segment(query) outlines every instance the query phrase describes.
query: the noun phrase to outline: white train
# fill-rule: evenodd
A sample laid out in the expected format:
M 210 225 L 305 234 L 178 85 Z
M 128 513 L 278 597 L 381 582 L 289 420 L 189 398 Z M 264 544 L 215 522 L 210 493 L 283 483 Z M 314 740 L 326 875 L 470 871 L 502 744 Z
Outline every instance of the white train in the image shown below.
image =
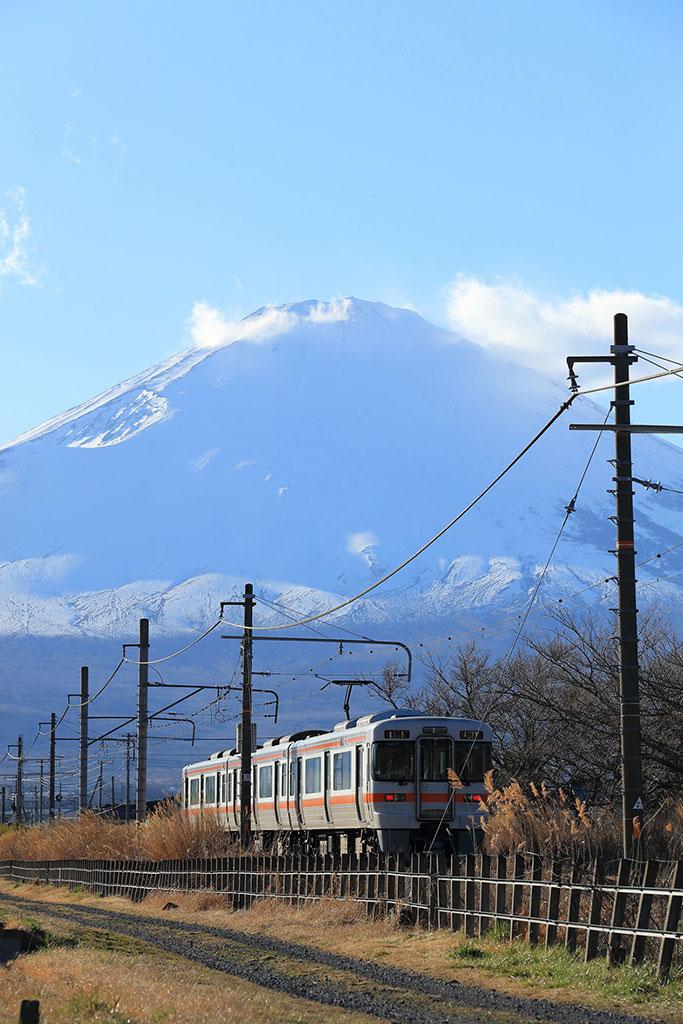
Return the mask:
M 360 843 L 363 848 L 403 852 L 428 847 L 438 827 L 438 839 L 462 852 L 471 847 L 473 835 L 480 827 L 484 816 L 481 799 L 485 791 L 483 776 L 490 767 L 492 734 L 489 725 L 475 720 L 431 716 L 410 709 L 384 711 L 340 723 L 331 732 L 308 730 L 270 740 L 254 751 L 252 761 L 252 831 L 265 846 L 318 848 L 323 841 L 328 850 L 353 850 Z M 229 831 L 239 832 L 241 757 L 235 750 L 224 750 L 183 769 L 182 803 L 189 814 L 216 814 Z M 464 785 L 456 790 L 449 785 L 448 768 L 455 770 Z

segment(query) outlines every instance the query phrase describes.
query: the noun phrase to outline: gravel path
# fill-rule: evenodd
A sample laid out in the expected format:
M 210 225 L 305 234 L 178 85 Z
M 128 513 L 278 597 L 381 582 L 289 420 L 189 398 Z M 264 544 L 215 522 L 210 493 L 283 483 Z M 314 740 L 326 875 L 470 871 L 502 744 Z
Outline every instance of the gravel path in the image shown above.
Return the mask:
M 618 1012 L 591 1010 L 581 1006 L 507 995 L 470 985 L 444 981 L 415 972 L 354 958 L 251 933 L 119 912 L 96 907 L 54 903 L 0 893 L 0 904 L 33 911 L 71 925 L 100 929 L 146 942 L 162 950 L 275 991 L 401 1024 L 447 1024 L 455 1021 L 470 1024 L 527 1024 L 538 1021 L 560 1024 L 653 1024 L 652 1018 L 646 1019 Z

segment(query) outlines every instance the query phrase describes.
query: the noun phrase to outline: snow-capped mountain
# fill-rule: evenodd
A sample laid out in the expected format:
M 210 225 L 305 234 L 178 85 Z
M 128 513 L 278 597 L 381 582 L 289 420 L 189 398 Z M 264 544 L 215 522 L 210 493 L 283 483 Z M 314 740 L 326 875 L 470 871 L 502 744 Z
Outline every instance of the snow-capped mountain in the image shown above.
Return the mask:
M 4 561 L 0 578 L 0 630 L 4 635 L 118 636 L 146 611 L 164 634 L 190 632 L 211 618 L 220 600 L 252 578 L 267 595 L 301 611 L 315 610 L 368 584 L 453 517 L 566 398 L 564 387 L 509 363 L 410 312 L 354 299 L 328 306 L 314 301 L 282 308 L 278 319 L 262 309 L 244 321 L 244 338 L 213 349 L 191 349 L 0 447 Z M 570 420 L 600 421 L 604 411 L 582 398 L 510 475 L 448 535 L 397 578 L 345 616 L 367 626 L 448 621 L 454 630 L 466 610 L 506 608 L 523 600 L 545 559 L 595 436 L 568 432 Z M 605 437 L 543 591 L 546 597 L 609 575 L 612 540 L 610 482 L 611 437 Z M 675 496 L 638 492 L 638 546 L 644 555 L 677 542 L 683 501 Z M 635 461 L 642 474 L 682 484 L 683 453 L 660 440 L 637 437 Z M 661 585 L 669 598 L 679 595 L 679 582 Z M 683 566 L 683 554 L 667 561 L 668 572 Z
M 466 505 L 552 414 L 567 396 L 562 365 L 553 383 L 403 309 L 351 299 L 328 304 L 309 302 L 253 313 L 223 346 L 189 350 L 0 447 L 3 563 L 0 569 L 0 632 L 7 650 L 40 640 L 41 658 L 48 642 L 133 639 L 139 615 L 150 616 L 153 636 L 170 648 L 215 620 L 219 600 L 232 598 L 249 579 L 263 596 L 297 612 L 315 611 L 359 590 L 410 553 Z M 426 643 L 432 638 L 500 632 L 518 617 L 544 563 L 596 436 L 568 431 L 570 421 L 600 422 L 605 409 L 582 397 L 498 486 L 458 525 L 397 577 L 336 621 L 360 632 Z M 605 436 L 541 591 L 546 605 L 613 574 L 613 538 L 610 458 L 612 438 Z M 638 557 L 644 559 L 679 542 L 683 497 L 637 492 Z M 641 606 L 649 594 L 668 606 L 683 602 L 683 547 L 642 567 Z M 639 435 L 633 440 L 637 472 L 683 487 L 683 452 L 659 439 Z M 606 584 L 572 600 L 613 604 L 613 590 Z M 283 621 L 263 603 L 257 607 L 257 622 Z

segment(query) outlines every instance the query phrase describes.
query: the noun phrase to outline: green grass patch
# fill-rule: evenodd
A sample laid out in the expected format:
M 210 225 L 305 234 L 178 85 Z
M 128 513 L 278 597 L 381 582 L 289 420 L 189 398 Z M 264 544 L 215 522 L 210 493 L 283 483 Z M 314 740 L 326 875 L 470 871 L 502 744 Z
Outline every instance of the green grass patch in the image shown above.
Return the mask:
M 469 966 L 494 974 L 507 976 L 527 983 L 530 987 L 565 988 L 595 992 L 635 1004 L 654 1001 L 663 1006 L 683 1006 L 683 972 L 679 970 L 673 974 L 670 983 L 664 986 L 659 983 L 654 966 L 649 964 L 635 966 L 609 967 L 602 958 L 585 963 L 581 953 L 574 954 L 560 946 L 548 949 L 519 940 L 504 944 L 488 934 L 483 940 L 463 943 L 449 953 L 449 958 L 460 966 Z

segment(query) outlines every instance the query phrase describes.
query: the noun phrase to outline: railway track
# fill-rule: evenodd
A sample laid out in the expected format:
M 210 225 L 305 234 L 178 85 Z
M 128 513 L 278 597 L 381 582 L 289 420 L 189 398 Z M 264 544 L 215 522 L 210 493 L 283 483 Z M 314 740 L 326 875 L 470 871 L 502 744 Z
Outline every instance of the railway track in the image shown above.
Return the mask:
M 94 907 L 51 902 L 0 893 L 0 906 L 40 915 L 64 930 L 102 931 L 127 937 L 217 971 L 232 975 L 270 990 L 400 1024 L 447 1024 L 454 1021 L 470 1024 L 526 1024 L 539 1021 L 560 1024 L 653 1024 L 653 1020 L 616 1012 L 592 1010 L 581 1006 L 507 995 L 476 986 L 444 981 L 416 972 L 345 956 L 252 933 L 138 915 Z

